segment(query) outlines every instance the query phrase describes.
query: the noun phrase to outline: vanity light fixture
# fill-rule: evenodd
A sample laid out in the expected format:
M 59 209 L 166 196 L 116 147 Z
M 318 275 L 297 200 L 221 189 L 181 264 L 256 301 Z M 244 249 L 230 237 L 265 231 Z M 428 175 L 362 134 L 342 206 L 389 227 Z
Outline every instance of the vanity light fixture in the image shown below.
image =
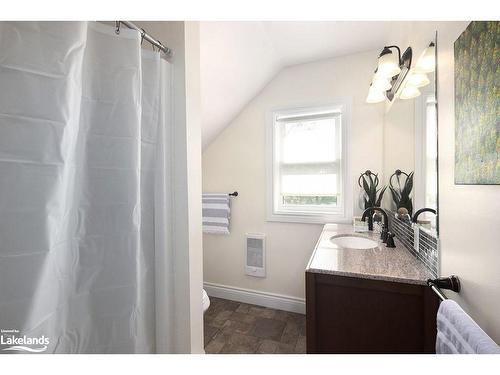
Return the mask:
M 393 45 L 391 46 L 385 46 L 379 56 L 378 61 L 378 65 L 370 86 L 367 98 L 367 103 L 378 103 L 383 101 L 387 98 L 391 102 L 400 88 L 410 69 L 412 58 L 412 50 L 409 46 L 402 55 L 399 46 Z M 397 55 L 392 51 L 393 50 L 397 50 Z
M 420 95 L 420 91 L 418 89 L 427 85 L 431 82 L 430 81 L 426 74 L 435 71 L 435 45 L 432 41 L 417 61 L 415 68 L 410 71 L 405 81 L 405 85 L 399 96 L 402 99 L 411 99 Z
M 423 72 L 427 73 L 434 72 L 435 70 L 436 61 L 435 54 L 435 43 L 431 42 L 427 48 L 424 51 L 417 62 L 416 68 L 420 71 Z

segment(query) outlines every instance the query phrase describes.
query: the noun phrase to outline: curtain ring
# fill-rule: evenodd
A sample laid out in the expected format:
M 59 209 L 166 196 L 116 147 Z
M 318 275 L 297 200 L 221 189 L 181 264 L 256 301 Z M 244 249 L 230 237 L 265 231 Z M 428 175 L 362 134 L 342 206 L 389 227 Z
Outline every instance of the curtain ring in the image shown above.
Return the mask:
M 141 33 L 141 43 L 140 41 L 141 46 L 142 46 L 144 39 L 145 33 L 146 33 L 144 29 L 143 28 L 139 29 L 141 30 L 140 35 Z
M 115 32 L 118 36 L 120 33 L 120 28 L 121 22 L 119 21 L 115 21 Z

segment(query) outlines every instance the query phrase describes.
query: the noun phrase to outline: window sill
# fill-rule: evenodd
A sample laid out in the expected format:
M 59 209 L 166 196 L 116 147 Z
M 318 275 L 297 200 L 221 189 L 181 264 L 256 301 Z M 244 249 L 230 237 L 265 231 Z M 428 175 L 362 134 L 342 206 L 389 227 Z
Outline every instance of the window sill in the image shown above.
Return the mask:
M 352 218 L 349 218 L 342 215 L 324 214 L 314 214 L 308 215 L 306 214 L 278 213 L 267 214 L 267 221 L 270 222 L 296 223 L 311 224 L 352 224 Z

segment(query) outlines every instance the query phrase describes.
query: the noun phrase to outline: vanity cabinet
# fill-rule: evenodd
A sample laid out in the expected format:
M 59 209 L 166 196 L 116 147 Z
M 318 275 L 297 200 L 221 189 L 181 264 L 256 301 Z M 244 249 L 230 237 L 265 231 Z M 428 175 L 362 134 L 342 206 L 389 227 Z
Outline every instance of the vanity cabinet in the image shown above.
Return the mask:
M 383 280 L 352 277 L 306 271 L 306 313 L 307 335 L 307 353 L 435 353 L 436 317 L 439 301 L 435 294 L 425 285 Z

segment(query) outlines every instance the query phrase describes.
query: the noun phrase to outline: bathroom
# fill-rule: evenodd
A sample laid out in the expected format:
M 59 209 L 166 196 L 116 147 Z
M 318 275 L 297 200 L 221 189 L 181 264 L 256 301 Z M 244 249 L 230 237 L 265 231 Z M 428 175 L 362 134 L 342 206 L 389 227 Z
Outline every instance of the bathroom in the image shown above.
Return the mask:
M 228 358 L 246 364 L 296 359 L 305 365 L 313 358 L 341 359 L 341 354 L 402 354 L 413 360 L 438 361 L 436 354 L 500 354 L 500 287 L 498 231 L 500 227 L 500 146 L 498 122 L 498 49 L 500 21 L 463 15 L 444 21 L 362 16 L 331 20 L 318 16 L 260 17 L 214 16 L 129 16 L 89 15 L 82 20 L 42 22 L 15 15 L 0 22 L 0 353 L 9 361 L 24 357 L 11 354 L 126 354 L 124 362 L 138 354 L 161 354 L 161 360 L 187 366 L 208 359 L 222 363 Z
M 453 121 L 453 97 L 448 93 L 452 71 L 453 43 L 470 23 L 408 22 L 290 23 L 265 22 L 261 24 L 201 23 L 201 41 L 207 35 L 207 51 L 202 42 L 201 57 L 208 56 L 202 70 L 202 94 L 207 108 L 225 107 L 230 124 L 219 128 L 221 113 L 207 113 L 207 127 L 203 129 L 203 191 L 207 193 L 237 192 L 238 196 L 230 196 L 230 223 L 223 233 L 204 225 L 204 288 L 219 304 L 205 313 L 205 350 L 209 353 L 241 352 L 288 353 L 356 353 L 435 352 L 435 341 L 416 326 L 427 324 L 425 314 L 435 315 L 435 307 L 426 304 L 425 300 L 435 301 L 426 280 L 456 275 L 463 288 L 459 293 L 446 289 L 445 294 L 476 313 L 483 326 L 492 324 L 490 334 L 494 337 L 497 318 L 479 307 L 491 299 L 483 299 L 478 279 L 494 280 L 496 271 L 483 265 L 479 276 L 469 267 L 480 260 L 468 253 L 469 263 L 457 258 L 457 248 L 475 248 L 490 236 L 490 251 L 494 251 L 495 209 L 478 209 L 479 200 L 488 197 L 484 204 L 496 207 L 495 186 L 475 186 L 474 200 L 465 199 L 468 187 L 454 177 L 455 155 L 452 150 L 455 138 L 448 124 Z M 404 259 L 383 245 L 373 258 L 363 250 L 335 252 L 335 248 L 355 246 L 337 238 L 333 246 L 329 238 L 353 233 L 363 236 L 369 221 L 360 221 L 365 209 L 372 206 L 381 207 L 386 213 L 377 212 L 373 231 L 393 238 Z M 240 50 L 222 50 L 235 39 L 244 40 L 247 35 L 258 35 L 262 29 L 281 60 L 281 67 L 268 74 L 260 55 L 273 56 L 263 46 L 258 58 L 252 58 L 254 51 L 246 51 L 244 67 L 231 65 Z M 368 283 L 365 278 L 390 281 L 406 279 L 405 284 L 421 283 L 423 287 L 396 291 L 407 294 L 408 299 L 388 301 L 384 293 L 359 294 L 360 301 L 349 309 L 345 304 L 356 299 L 356 288 L 385 288 L 385 283 Z M 381 82 L 375 70 L 383 70 L 386 56 L 393 56 L 403 70 L 390 72 L 389 76 L 405 74 L 405 64 L 410 67 L 401 89 L 381 81 L 388 94 L 380 97 L 372 88 Z M 235 76 L 244 76 L 243 71 L 254 79 L 261 74 L 265 83 L 243 108 L 232 112 L 232 106 L 247 88 Z M 378 337 L 391 334 L 382 324 L 379 331 L 362 324 L 368 319 L 392 320 L 394 335 L 401 329 L 403 341 L 381 343 Z M 403 330 L 411 319 L 422 340 L 418 349 L 414 341 L 405 346 L 409 334 Z M 345 43 L 332 44 L 328 52 L 320 35 L 328 34 L 335 41 L 343 35 L 353 35 L 356 29 L 360 37 L 346 38 Z M 457 224 L 464 210 L 480 216 L 480 220 Z M 218 79 L 217 87 L 210 81 L 222 64 L 228 73 Z M 217 94 L 220 87 L 236 93 L 232 98 Z M 339 310 L 319 298 L 337 300 Z M 386 301 L 384 308 L 372 306 L 378 298 Z M 318 119 L 330 124 L 331 131 L 323 130 Z M 410 318 L 411 304 L 422 312 Z M 317 204 L 318 199 L 332 199 L 335 204 Z M 326 280 L 324 273 L 335 273 L 338 279 Z M 421 303 L 408 296 L 420 292 Z M 393 101 L 387 98 L 392 89 L 397 92 Z M 465 288 L 467 278 L 474 278 L 475 282 Z M 252 309 L 252 305 L 264 306 L 268 310 Z M 486 211 L 492 213 L 489 220 L 483 220 Z M 307 50 L 295 49 L 295 45 L 308 46 Z M 290 313 L 283 323 L 282 310 Z M 208 213 L 203 224 L 212 224 Z M 366 315 L 356 315 L 358 309 L 364 309 Z M 361 249 L 374 244 L 359 243 Z M 305 320 L 297 319 L 297 314 L 305 314 Z M 377 337 L 372 348 L 369 337 Z M 345 338 L 339 327 L 346 327 Z M 213 206 L 207 201 L 206 210 Z

